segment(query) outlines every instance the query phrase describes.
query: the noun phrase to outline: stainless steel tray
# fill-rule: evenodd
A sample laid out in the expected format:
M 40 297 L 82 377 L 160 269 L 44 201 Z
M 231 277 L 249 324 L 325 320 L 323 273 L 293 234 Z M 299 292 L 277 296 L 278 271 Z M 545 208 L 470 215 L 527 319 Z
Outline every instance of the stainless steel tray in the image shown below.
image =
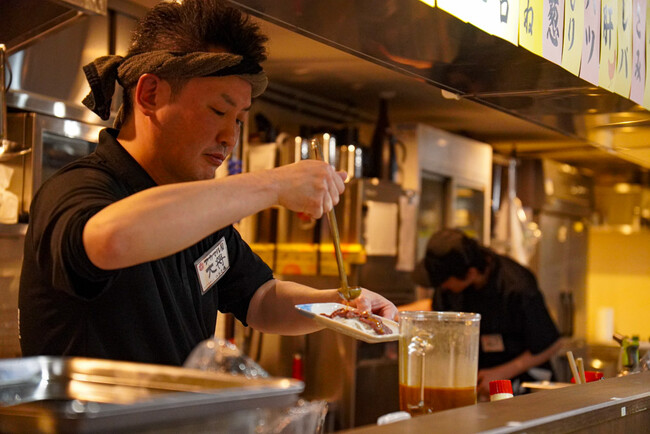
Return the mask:
M 281 378 L 264 378 L 250 379 L 223 373 L 201 371 L 177 367 L 97 359 L 49 357 L 48 356 L 0 360 L 0 432 L 67 432 L 132 431 L 145 430 L 155 426 L 165 427 L 199 420 L 249 409 L 286 407 L 295 404 L 304 387 L 303 382 Z

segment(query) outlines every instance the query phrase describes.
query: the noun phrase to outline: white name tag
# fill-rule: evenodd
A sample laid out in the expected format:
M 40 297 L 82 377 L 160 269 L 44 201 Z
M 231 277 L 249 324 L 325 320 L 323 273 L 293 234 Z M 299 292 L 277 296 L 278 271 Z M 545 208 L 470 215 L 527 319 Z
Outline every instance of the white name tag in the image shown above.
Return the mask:
M 224 236 L 211 248 L 211 249 L 202 255 L 199 259 L 194 262 L 195 267 L 202 289 L 202 294 L 205 294 L 210 288 L 216 282 L 226 273 L 229 268 L 229 261 L 227 247 Z
M 487 335 L 483 335 L 480 337 L 482 349 L 484 353 L 495 352 L 501 352 L 505 351 L 503 339 L 501 334 L 491 334 Z

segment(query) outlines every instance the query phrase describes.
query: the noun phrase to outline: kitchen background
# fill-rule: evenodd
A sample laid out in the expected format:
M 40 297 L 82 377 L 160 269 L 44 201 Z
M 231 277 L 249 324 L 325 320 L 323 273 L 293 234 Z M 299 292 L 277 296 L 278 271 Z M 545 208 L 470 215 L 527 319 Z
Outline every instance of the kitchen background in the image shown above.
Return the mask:
M 566 347 L 613 375 L 618 351 L 611 334 L 637 335 L 646 343 L 650 337 L 646 310 L 650 303 L 650 153 L 648 141 L 649 112 L 629 100 L 577 78 L 556 65 L 415 0 L 330 0 L 281 2 L 256 0 L 230 1 L 250 12 L 269 38 L 269 58 L 265 65 L 271 83 L 268 90 L 253 106 L 243 139 L 228 167 L 231 171 L 256 170 L 299 159 L 307 140 L 316 137 L 322 141 L 332 162 L 349 171 L 351 181 L 338 211 L 350 280 L 386 294 L 397 303 L 412 301 L 418 295 L 409 273 L 430 233 L 442 226 L 458 226 L 529 264 L 537 275 L 552 313 L 566 340 Z M 14 171 L 2 197 L 4 224 L 0 225 L 1 357 L 18 357 L 16 303 L 21 246 L 31 195 L 46 175 L 70 159 L 91 151 L 96 131 L 105 124 L 79 104 L 88 89 L 80 67 L 102 54 L 125 54 L 135 21 L 154 0 L 25 1 L 0 4 L 0 43 L 6 44 L 9 56 L 6 137 L 32 152 L 19 156 L 2 155 L 2 164 Z M 330 397 L 337 427 L 360 425 L 368 412 L 358 394 L 374 385 L 377 375 L 389 377 L 395 365 L 392 346 L 364 346 L 325 331 L 301 340 L 259 335 L 222 320 L 219 333 L 236 336 L 246 350 L 276 375 L 290 375 L 294 354 L 304 359 L 307 394 Z M 240 222 L 240 230 L 279 275 L 326 288 L 337 284 L 326 224 L 302 219 L 281 209 L 272 209 Z M 382 99 L 392 132 L 393 166 L 382 164 L 375 135 Z M 318 351 L 325 344 L 337 347 L 341 360 Z M 345 372 L 331 373 L 327 366 L 344 360 Z M 508 217 L 510 211 L 520 209 L 522 217 Z M 12 193 L 18 199 L 14 208 L 9 208 Z M 566 368 L 558 361 L 558 373 Z

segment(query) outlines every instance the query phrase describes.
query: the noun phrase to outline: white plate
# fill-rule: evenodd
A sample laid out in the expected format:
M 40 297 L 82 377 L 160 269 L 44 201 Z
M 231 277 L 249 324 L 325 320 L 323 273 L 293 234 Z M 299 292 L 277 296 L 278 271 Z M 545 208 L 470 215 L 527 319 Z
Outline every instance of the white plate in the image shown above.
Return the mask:
M 311 304 L 303 304 L 294 306 L 302 314 L 313 319 L 322 325 L 341 333 L 369 343 L 374 343 L 392 341 L 399 339 L 399 327 L 397 322 L 384 318 L 381 319 L 385 326 L 391 330 L 391 334 L 378 335 L 371 331 L 361 330 L 353 326 L 327 317 L 320 314 L 330 314 L 336 310 L 342 308 L 353 309 L 349 307 L 338 303 L 315 303 Z

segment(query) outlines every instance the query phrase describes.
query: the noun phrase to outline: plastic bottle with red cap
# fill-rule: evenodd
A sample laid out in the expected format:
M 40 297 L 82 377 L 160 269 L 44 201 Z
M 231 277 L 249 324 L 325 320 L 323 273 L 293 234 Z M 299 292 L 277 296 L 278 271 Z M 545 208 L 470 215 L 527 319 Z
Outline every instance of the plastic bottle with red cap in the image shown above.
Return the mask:
M 297 353 L 295 353 L 293 358 L 292 369 L 292 378 L 297 380 L 304 381 L 304 378 L 303 363 L 301 354 Z
M 513 398 L 513 392 L 512 385 L 510 380 L 497 380 L 491 381 L 489 383 L 490 401 L 496 401 L 511 398 Z

